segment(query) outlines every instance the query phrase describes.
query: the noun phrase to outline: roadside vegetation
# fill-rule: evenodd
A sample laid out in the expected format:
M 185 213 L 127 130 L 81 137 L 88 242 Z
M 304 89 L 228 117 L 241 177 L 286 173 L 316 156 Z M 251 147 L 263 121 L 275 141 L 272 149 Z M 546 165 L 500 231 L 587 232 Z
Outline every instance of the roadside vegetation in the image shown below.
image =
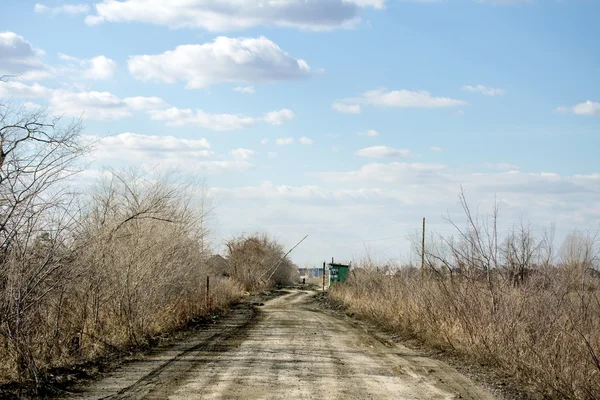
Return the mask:
M 282 245 L 264 235 L 234 238 L 227 243 L 228 269 L 217 276 L 206 262 L 213 255 L 208 224 L 210 209 L 206 188 L 197 182 L 187 182 L 181 176 L 137 171 L 106 170 L 94 185 L 80 185 L 83 179 L 77 174 L 84 169 L 88 154 L 93 145 L 83 140 L 81 121 L 68 122 L 49 116 L 44 109 L 32 109 L 10 102 L 0 102 L 0 384 L 14 383 L 19 387 L 41 387 L 50 380 L 49 371 L 94 359 L 107 353 L 151 345 L 170 332 L 184 328 L 194 321 L 218 313 L 243 296 L 243 291 L 263 289 L 275 284 L 291 282 L 295 265 L 284 259 Z M 207 296 L 206 281 L 209 275 L 214 277 Z
M 523 385 L 549 398 L 582 399 L 600 399 L 600 273 L 598 269 L 599 242 L 596 235 L 573 231 L 558 248 L 554 248 L 551 230 L 537 238 L 526 225 L 518 225 L 505 237 L 499 237 L 497 227 L 497 210 L 484 219 L 472 214 L 462 194 L 461 201 L 466 217 L 466 229 L 454 224 L 456 236 L 435 238 L 426 248 L 424 269 L 412 266 L 393 268 L 375 265 L 367 258 L 352 271 L 348 283 L 331 287 L 329 298 L 344 305 L 349 312 L 372 321 L 406 338 L 416 338 L 430 346 L 459 354 L 483 365 L 514 377 Z M 419 248 L 421 240 L 415 240 L 415 248 Z

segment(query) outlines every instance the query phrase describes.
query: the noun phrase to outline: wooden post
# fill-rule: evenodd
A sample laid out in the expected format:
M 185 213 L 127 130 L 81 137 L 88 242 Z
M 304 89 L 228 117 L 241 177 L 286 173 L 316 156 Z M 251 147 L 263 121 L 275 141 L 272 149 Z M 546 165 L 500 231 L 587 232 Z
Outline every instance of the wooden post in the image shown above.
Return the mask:
M 325 291 L 325 279 L 326 273 L 325 275 L 326 268 L 325 270 L 326 264 L 325 260 L 323 263 L 323 268 L 322 272 L 323 278 L 323 291 Z
M 210 289 L 210 276 L 207 276 L 206 279 L 206 288 L 205 299 L 206 309 L 210 311 L 211 310 L 210 303 L 210 299 L 209 295 Z
M 425 217 L 423 217 L 422 224 L 422 245 L 421 264 L 421 275 L 422 277 L 424 272 L 425 258 Z

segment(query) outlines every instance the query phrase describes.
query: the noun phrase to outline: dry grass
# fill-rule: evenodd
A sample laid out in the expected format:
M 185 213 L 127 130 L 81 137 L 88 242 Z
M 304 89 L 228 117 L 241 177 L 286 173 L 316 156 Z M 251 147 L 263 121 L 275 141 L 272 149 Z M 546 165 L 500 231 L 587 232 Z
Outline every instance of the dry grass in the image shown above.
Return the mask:
M 545 239 L 536 241 L 527 229 L 522 229 L 499 245 L 495 230 L 487 231 L 470 218 L 470 235 L 459 233 L 459 241 L 447 238 L 426 250 L 426 270 L 422 275 L 417 268 L 401 268 L 392 272 L 367 265 L 354 269 L 347 284 L 337 285 L 330 289 L 330 299 L 344 304 L 350 312 L 370 320 L 407 338 L 417 338 L 434 347 L 453 351 L 518 379 L 523 385 L 549 398 L 566 399 L 600 399 L 600 275 L 595 268 L 598 243 L 595 237 L 572 233 L 557 253 L 552 250 Z
M 70 213 L 73 223 L 61 231 L 49 229 L 56 225 L 31 226 L 22 239 L 13 241 L 0 258 L 0 375 L 0 383 L 15 382 L 41 386 L 47 381 L 49 368 L 66 366 L 97 357 L 107 352 L 151 344 L 160 336 L 187 326 L 193 320 L 211 315 L 225 308 L 243 294 L 241 285 L 230 279 L 213 279 L 207 302 L 205 285 L 208 271 L 205 261 L 209 255 L 207 241 L 205 196 L 192 185 L 165 177 L 110 171 L 85 206 Z

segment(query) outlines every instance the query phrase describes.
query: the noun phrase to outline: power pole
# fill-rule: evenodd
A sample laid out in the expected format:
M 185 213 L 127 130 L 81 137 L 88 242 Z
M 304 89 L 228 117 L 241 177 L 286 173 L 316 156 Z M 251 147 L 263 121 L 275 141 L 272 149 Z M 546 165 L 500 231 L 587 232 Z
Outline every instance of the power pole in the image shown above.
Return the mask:
M 422 224 L 422 245 L 421 264 L 421 276 L 423 277 L 425 261 L 425 217 L 423 217 Z
M 325 276 L 326 274 L 325 275 L 326 268 L 325 270 L 326 264 L 325 260 L 323 263 L 322 276 L 323 274 L 323 293 L 325 290 Z

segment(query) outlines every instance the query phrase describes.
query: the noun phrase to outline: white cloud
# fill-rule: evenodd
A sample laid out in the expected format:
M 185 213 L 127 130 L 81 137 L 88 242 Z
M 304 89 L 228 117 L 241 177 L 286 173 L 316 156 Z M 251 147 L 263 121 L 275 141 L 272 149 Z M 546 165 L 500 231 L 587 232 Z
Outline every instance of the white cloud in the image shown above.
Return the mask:
M 375 137 L 379 136 L 379 133 L 376 131 L 371 129 L 364 132 L 357 132 L 357 135 L 360 136 Z
M 443 152 L 443 148 L 441 147 L 436 146 L 432 146 L 431 148 L 430 146 L 430 150 L 434 152 Z
M 340 102 L 336 102 L 332 104 L 332 108 L 339 112 L 346 113 L 358 114 L 362 111 L 360 105 L 354 104 L 345 104 Z
M 65 4 L 60 6 L 54 7 L 49 7 L 40 3 L 36 3 L 33 10 L 37 13 L 46 13 L 54 15 L 61 14 L 68 14 L 72 15 L 89 13 L 90 9 L 89 5 L 85 4 Z
M 462 88 L 463 90 L 471 92 L 475 92 L 483 94 L 489 96 L 496 96 L 500 95 L 501 96 L 505 94 L 507 92 L 503 89 L 497 88 L 489 88 L 482 85 L 470 86 L 472 85 L 464 85 Z
M 574 114 L 588 116 L 600 116 L 600 102 L 593 102 L 588 100 L 586 102 L 575 105 L 572 110 Z
M 9 74 L 22 74 L 28 71 L 32 71 L 43 72 L 46 68 L 42 61 L 45 51 L 35 48 L 32 44 L 19 35 L 13 32 L 0 32 L 0 75 Z
M 149 110 L 166 108 L 170 106 L 162 99 L 158 97 L 150 97 L 136 96 L 124 99 L 125 103 L 130 107 L 135 110 Z
M 407 108 L 441 108 L 462 106 L 468 104 L 464 101 L 445 97 L 432 97 L 427 91 L 415 91 L 401 90 L 387 91 L 387 89 L 382 88 L 374 90 L 368 91 L 358 98 L 350 98 L 342 100 L 341 103 L 346 104 L 354 104 L 358 103 L 390 107 Z
M 282 109 L 280 110 L 274 111 L 266 113 L 263 119 L 266 122 L 273 125 L 280 125 L 285 122 L 293 120 L 295 117 L 294 111 L 287 109 Z
M 86 61 L 90 64 L 86 69 L 84 73 L 84 77 L 95 80 L 104 80 L 112 78 L 117 68 L 117 64 L 112 60 L 104 56 L 98 56 Z
M 363 157 L 376 158 L 407 158 L 411 156 L 411 152 L 406 149 L 398 149 L 386 146 L 373 146 L 365 148 L 356 151 L 356 155 Z
M 162 0 L 127 0 L 121 1 L 105 0 L 95 4 L 96 14 L 86 17 L 86 24 L 93 25 L 104 22 L 141 22 L 166 26 L 173 28 L 200 28 L 213 32 L 231 30 L 240 30 L 260 26 L 278 26 L 314 30 L 328 30 L 353 26 L 360 22 L 359 9 L 363 7 L 384 8 L 385 0 L 303 0 L 265 1 L 257 5 L 256 0 L 194 0 L 170 0 L 167 11 Z
M 116 166 L 136 165 L 149 170 L 160 168 L 170 170 L 177 169 L 190 174 L 214 174 L 243 171 L 254 166 L 246 159 L 239 157 L 244 152 L 232 151 L 233 159 L 216 159 L 217 155 L 212 151 L 209 142 L 205 139 L 187 139 L 169 136 L 145 135 L 127 132 L 117 135 L 100 138 L 96 137 L 86 137 L 89 142 L 94 142 L 94 149 L 92 155 L 98 167 L 105 165 Z
M 268 138 L 265 138 L 261 139 L 261 144 L 265 145 L 265 144 L 269 143 L 269 139 Z
M 153 110 L 167 105 L 162 99 L 155 97 L 131 97 L 123 99 L 109 92 L 87 91 L 76 92 L 63 89 L 52 89 L 36 83 L 29 85 L 16 81 L 10 81 L 0 85 L 0 97 L 30 99 L 44 99 L 47 103 L 50 113 L 60 115 L 100 120 L 111 119 L 121 119 L 131 116 L 134 110 Z
M 240 93 L 253 94 L 255 93 L 255 88 L 252 86 L 247 86 L 243 87 L 239 86 L 241 87 L 235 87 L 233 90 Z
M 168 126 L 176 126 L 193 125 L 208 129 L 220 131 L 244 129 L 256 123 L 256 118 L 233 114 L 211 114 L 199 109 L 194 111 L 190 109 L 181 109 L 174 107 L 166 109 L 148 110 L 151 119 L 165 122 Z
M 258 153 L 252 150 L 242 148 L 238 148 L 238 149 L 231 150 L 230 153 L 234 158 L 238 159 L 247 160 L 255 157 L 259 154 Z
M 17 81 L 9 81 L 7 82 L 0 82 L 0 98 L 20 98 L 24 99 L 43 98 L 48 96 L 51 92 L 51 90 L 37 83 L 34 83 L 30 85 Z
M 141 55 L 131 56 L 128 61 L 129 72 L 137 79 L 145 81 L 161 81 L 167 83 L 174 83 L 178 81 L 185 81 L 187 89 L 196 89 L 205 88 L 213 84 L 221 82 L 242 82 L 257 83 L 304 79 L 310 77 L 310 68 L 304 60 L 293 58 L 283 51 L 273 42 L 265 37 L 253 38 L 231 38 L 220 36 L 212 42 L 203 44 L 181 45 L 170 51 L 156 55 Z
M 563 106 L 557 107 L 555 111 L 559 113 L 568 113 L 570 112 L 576 115 L 591 116 L 600 116 L 600 102 L 593 102 L 588 100 L 584 102 L 577 104 L 572 107 L 565 107 Z
M 314 141 L 308 137 L 302 136 L 299 140 L 300 143 L 306 145 L 310 145 L 314 143 Z
M 285 137 L 287 138 L 278 138 L 276 139 L 276 143 L 281 146 L 293 144 L 295 140 L 294 139 L 290 137 Z
M 102 55 L 89 59 L 81 59 L 64 54 L 59 53 L 59 58 L 64 61 L 68 62 L 69 64 L 63 74 L 68 75 L 72 75 L 75 73 L 79 72 L 84 79 L 98 80 L 107 80 L 112 78 L 117 69 L 117 65 L 115 61 Z
M 353 3 L 361 7 L 367 7 L 369 6 L 377 9 L 381 9 L 385 8 L 386 0 L 343 0 L 344 2 L 349 3 Z
M 426 184 L 433 179 L 436 182 L 444 182 L 444 177 L 443 173 L 447 167 L 439 164 L 393 162 L 391 163 L 372 163 L 364 165 L 359 169 L 354 171 L 338 172 L 324 172 L 319 175 L 322 180 L 333 183 L 346 183 L 359 184 L 371 186 L 380 184 L 403 183 L 408 183 L 413 184 L 417 183 Z
M 268 152 L 268 158 L 276 158 L 277 156 L 277 152 Z
M 370 164 L 355 171 L 326 172 L 319 175 L 326 183 L 305 185 L 288 185 L 266 181 L 254 186 L 212 189 L 210 193 L 219 199 L 218 219 L 225 238 L 239 230 L 239 220 L 247 221 L 245 231 L 262 230 L 283 235 L 281 239 L 290 248 L 300 239 L 285 232 L 311 232 L 308 241 L 294 252 L 294 259 L 298 264 L 320 262 L 315 254 L 335 254 L 337 259 L 358 259 L 364 254 L 359 242 L 389 237 L 386 241 L 370 241 L 367 249 L 373 258 L 388 262 L 390 258 L 400 258 L 407 262 L 412 243 L 407 237 L 419 229 L 422 216 L 427 216 L 427 232 L 449 235 L 457 233 L 444 220 L 447 215 L 463 228 L 464 216 L 458 202 L 458 195 L 463 184 L 470 205 L 482 215 L 492 211 L 495 200 L 500 206 L 498 225 L 499 233 L 507 233 L 512 224 L 517 224 L 522 220 L 531 222 L 535 236 L 541 235 L 541 228 L 556 224 L 556 245 L 560 244 L 562 231 L 568 231 L 574 228 L 596 230 L 600 220 L 600 174 L 578 175 L 569 176 L 549 173 L 493 172 L 479 173 L 452 170 L 443 165 L 390 163 L 386 164 Z M 396 242 L 393 252 L 379 254 L 380 250 L 386 249 Z
M 100 120 L 113 119 L 120 119 L 128 117 L 132 115 L 131 109 L 129 108 L 124 100 L 108 92 L 103 92 L 91 91 L 73 92 L 60 89 L 52 90 L 48 100 L 50 110 L 53 114 L 77 117 L 81 116 L 85 118 Z

